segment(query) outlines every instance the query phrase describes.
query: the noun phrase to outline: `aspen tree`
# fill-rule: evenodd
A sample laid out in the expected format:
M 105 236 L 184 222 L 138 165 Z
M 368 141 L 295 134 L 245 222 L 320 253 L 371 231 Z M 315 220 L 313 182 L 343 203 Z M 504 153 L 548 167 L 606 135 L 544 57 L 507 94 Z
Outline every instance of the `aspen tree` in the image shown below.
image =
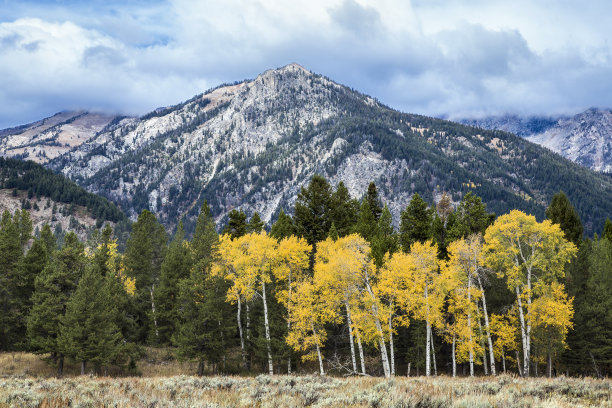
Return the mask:
M 552 224 L 548 219 L 539 224 L 534 217 L 517 210 L 513 210 L 509 213 L 499 217 L 492 226 L 487 229 L 485 236 L 485 254 L 486 264 L 498 272 L 499 276 L 505 278 L 508 288 L 516 293 L 523 353 L 523 376 L 529 376 L 532 331 L 533 327 L 532 305 L 534 298 L 539 297 L 548 285 L 537 283 L 549 283 L 564 277 L 564 267 L 574 256 L 577 250 L 575 245 L 565 240 L 563 232 L 557 224 Z
M 309 266 L 309 255 L 312 248 L 303 238 L 298 238 L 294 236 L 282 239 L 279 243 L 277 252 L 278 264 L 273 270 L 274 276 L 281 285 L 277 287 L 275 292 L 277 300 L 287 309 L 287 331 L 290 332 L 291 326 L 292 298 L 296 287 L 304 278 Z M 291 374 L 291 357 L 289 356 L 287 364 L 288 374 Z

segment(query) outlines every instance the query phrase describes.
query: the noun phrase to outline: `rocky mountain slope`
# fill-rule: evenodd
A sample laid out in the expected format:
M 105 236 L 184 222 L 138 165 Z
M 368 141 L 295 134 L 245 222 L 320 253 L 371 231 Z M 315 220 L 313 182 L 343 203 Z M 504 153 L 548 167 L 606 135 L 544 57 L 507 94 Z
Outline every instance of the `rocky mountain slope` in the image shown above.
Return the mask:
M 117 119 L 68 152 L 48 162 L 47 166 L 68 176 L 81 185 L 114 201 L 133 219 L 145 207 L 156 212 L 167 227 L 172 228 L 182 216 L 189 231 L 203 201 L 208 200 L 220 225 L 232 208 L 240 207 L 248 213 L 258 211 L 266 222 L 273 220 L 281 207 L 290 213 L 297 193 L 316 173 L 326 176 L 333 185 L 343 180 L 353 196 L 361 197 L 371 180 L 378 185 L 383 202 L 388 204 L 396 221 L 415 191 L 432 203 L 445 191 L 452 193 L 456 202 L 470 189 L 481 196 L 492 211 L 499 213 L 518 208 L 543 217 L 544 209 L 553 194 L 563 189 L 579 210 L 588 232 L 600 229 L 606 216 L 612 212 L 612 180 L 604 175 L 594 173 L 510 133 L 478 129 L 449 121 L 397 112 L 369 97 L 311 72 L 296 64 L 263 73 L 253 80 L 218 87 L 178 105 L 158 110 L 139 118 Z
M 564 117 L 556 118 L 507 116 L 461 121 L 465 123 L 487 129 L 498 129 L 512 132 L 542 146 L 546 147 L 575 162 L 599 172 L 612 172 L 612 110 L 590 109 L 571 117 Z
M 16 157 L 41 163 L 45 163 L 52 159 L 57 157 L 80 145 L 94 136 L 115 120 L 116 116 L 79 111 L 65 111 L 33 123 L 0 131 L 0 155 L 7 157 Z
M 44 224 L 49 224 L 54 232 L 59 236 L 68 231 L 74 231 L 82 240 L 86 240 L 93 231 L 108 222 L 113 226 L 121 245 L 125 242 L 129 228 L 129 220 L 115 205 L 104 198 L 88 192 L 60 174 L 56 174 L 38 164 L 28 161 L 0 158 L 0 214 L 8 210 L 12 215 L 17 210 L 25 209 L 29 213 L 34 230 L 40 230 Z

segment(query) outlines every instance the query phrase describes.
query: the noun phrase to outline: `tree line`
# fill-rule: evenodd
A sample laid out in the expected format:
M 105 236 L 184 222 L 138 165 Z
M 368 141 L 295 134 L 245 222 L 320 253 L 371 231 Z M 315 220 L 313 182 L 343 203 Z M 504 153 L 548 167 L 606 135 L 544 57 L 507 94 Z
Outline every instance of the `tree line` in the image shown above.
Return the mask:
M 257 212 L 250 217 L 239 209 L 230 211 L 228 223 L 219 234 L 207 203 L 202 205 L 191 240 L 180 222 L 171 240 L 153 213 L 144 210 L 133 225 L 124 253 L 119 252 L 109 224 L 84 243 L 69 232 L 60 248 L 48 225 L 33 237 L 28 212 L 4 213 L 0 222 L 0 309 L 0 350 L 23 350 L 39 353 L 62 374 L 64 359 L 80 362 L 82 372 L 138 374 L 136 361 L 144 355 L 144 346 L 171 346 L 177 359 L 198 362 L 197 373 L 281 373 L 312 372 L 357 375 L 477 375 L 512 371 L 524 376 L 559 373 L 606 376 L 612 367 L 612 280 L 612 222 L 606 221 L 603 236 L 585 240 L 578 215 L 563 192 L 554 197 L 542 222 L 516 209 L 498 217 L 488 212 L 479 197 L 468 192 L 456 206 L 446 194 L 430 205 L 415 193 L 395 228 L 390 210 L 380 202 L 375 184 L 371 182 L 363 199 L 355 200 L 341 182 L 334 189 L 322 176 L 316 176 L 299 192 L 291 217 L 282 210 L 268 232 Z

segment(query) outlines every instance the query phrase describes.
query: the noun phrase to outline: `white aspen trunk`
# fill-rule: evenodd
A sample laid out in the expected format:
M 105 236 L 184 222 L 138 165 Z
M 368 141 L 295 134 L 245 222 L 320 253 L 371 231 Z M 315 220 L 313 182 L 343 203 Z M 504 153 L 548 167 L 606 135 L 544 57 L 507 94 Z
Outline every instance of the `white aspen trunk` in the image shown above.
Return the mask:
M 528 357 L 526 357 L 528 352 L 527 339 L 526 329 L 521 297 L 520 296 L 520 292 L 518 286 L 515 289 L 517 297 L 518 306 L 519 312 L 519 319 L 521 327 L 521 335 L 523 350 L 523 366 L 524 368 L 522 372 L 519 368 L 520 376 L 528 376 L 529 369 L 528 364 Z M 520 365 L 520 361 L 516 363 Z M 518 349 L 517 351 L 517 357 L 518 355 Z
M 484 374 L 488 376 L 488 371 L 487 358 L 486 356 L 487 352 L 483 337 L 483 333 L 482 326 L 480 319 L 481 318 L 478 318 L 478 322 L 479 332 L 481 339 L 481 345 L 483 349 L 483 364 Z
M 357 342 L 360 359 L 361 371 L 363 375 L 366 375 L 366 371 L 364 353 L 360 336 L 359 332 L 358 331 L 356 335 L 357 338 Z
M 437 369 L 436 356 L 434 344 L 433 339 L 433 334 L 431 330 L 431 325 L 430 327 L 430 340 L 432 356 L 432 360 L 434 371 L 434 376 L 437 376 Z
M 156 316 L 156 312 L 154 300 L 154 292 L 155 284 L 153 284 L 150 289 L 151 306 L 152 310 L 153 322 L 154 320 L 155 335 L 157 339 L 159 338 L 159 334 L 157 321 Z
M 347 300 L 344 301 L 347 316 L 347 320 L 349 335 L 349 337 L 351 353 L 353 369 L 353 373 L 357 373 L 357 366 L 355 352 L 353 336 L 352 329 L 352 323 L 349 305 Z
M 426 359 L 425 357 L 426 373 L 427 378 L 431 375 L 430 358 L 430 337 L 431 329 L 430 331 L 429 310 L 429 306 L 427 303 L 426 315 Z M 426 281 L 424 295 L 426 304 L 427 302 L 428 290 L 427 283 Z
M 516 356 L 517 367 L 519 375 L 519 376 L 523 377 L 523 372 L 521 368 L 519 352 L 518 350 L 515 350 Z
M 374 319 L 375 325 L 377 329 L 379 337 L 379 344 L 381 356 L 385 377 L 389 378 L 391 374 L 386 346 L 384 338 L 384 333 L 378 315 L 378 309 L 376 303 L 376 299 L 371 287 L 366 279 L 366 288 L 373 302 L 371 307 Z
M 248 369 L 246 357 L 245 343 L 244 341 L 242 325 L 241 320 L 241 299 L 240 295 L 238 295 L 237 308 L 237 320 L 238 326 L 241 345 L 241 351 L 243 363 L 245 369 Z
M 552 358 L 550 350 L 548 351 L 547 362 L 548 366 L 547 367 L 547 374 L 548 378 L 552 378 Z
M 505 353 L 503 349 L 502 350 L 502 354 L 501 352 L 502 358 L 502 364 L 504 375 L 506 372 L 506 366 Z
M 287 334 L 289 334 L 291 326 L 290 315 L 290 309 L 292 289 L 292 285 L 291 272 L 289 273 L 288 282 L 288 290 L 287 313 Z M 291 353 L 291 349 L 289 349 L 287 365 L 287 369 L 288 375 L 292 375 Z
M 487 308 L 486 301 L 485 293 L 483 287 L 480 276 L 478 276 L 478 280 L 481 292 L 482 292 L 482 300 L 483 308 L 485 323 L 485 327 L 487 336 L 487 340 L 489 348 L 489 353 L 491 372 L 492 375 L 496 375 L 496 371 L 493 346 L 490 332 L 490 328 Z
M 456 367 L 457 369 L 456 362 L 456 335 L 453 335 L 452 350 L 452 376 L 455 377 L 456 377 Z
M 250 341 L 250 332 L 251 334 L 250 325 L 250 317 L 249 302 L 248 299 L 245 303 L 246 309 L 246 337 L 247 341 Z
M 524 372 L 525 377 L 529 376 L 530 353 L 530 345 L 531 323 L 531 319 L 529 318 L 527 320 L 526 341 L 526 349 L 524 357 L 524 363 L 525 367 Z M 531 268 L 528 269 L 527 280 L 528 291 L 527 304 L 527 313 L 529 317 L 531 312 L 531 305 L 532 301 L 531 296 Z
M 471 312 L 468 308 L 467 320 L 469 335 L 469 356 L 470 376 L 473 377 L 474 375 L 474 361 L 473 342 L 473 338 L 471 320 Z M 471 307 L 471 278 L 472 277 L 468 276 L 468 307 Z
M 264 315 L 265 331 L 267 352 L 268 358 L 268 362 L 269 374 L 272 375 L 274 374 L 272 357 L 271 350 L 270 330 L 269 329 L 268 312 L 266 294 L 265 282 L 262 280 L 262 295 L 264 310 Z
M 319 346 L 318 337 L 317 337 L 317 341 L 315 344 L 318 358 L 320 371 L 320 375 L 323 376 L 325 375 L 323 364 L 321 351 Z M 311 327 L 315 336 L 317 336 L 317 332 L 316 331 L 314 327 L 314 325 L 311 321 Z
M 392 315 L 389 319 L 389 327 L 390 337 L 389 341 L 390 357 L 390 364 L 391 376 L 395 376 L 394 352 L 393 328 L 392 325 Z

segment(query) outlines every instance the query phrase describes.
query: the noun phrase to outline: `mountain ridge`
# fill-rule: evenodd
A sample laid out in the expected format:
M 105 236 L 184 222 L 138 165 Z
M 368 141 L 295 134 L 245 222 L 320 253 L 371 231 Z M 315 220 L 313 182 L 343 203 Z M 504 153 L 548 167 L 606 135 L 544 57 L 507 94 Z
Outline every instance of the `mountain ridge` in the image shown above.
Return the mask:
M 290 212 L 298 192 L 314 174 L 325 175 L 333 185 L 343 181 L 353 196 L 361 197 L 371 180 L 378 185 L 383 202 L 388 204 L 396 220 L 416 191 L 432 203 L 445 191 L 452 193 L 455 203 L 469 190 L 481 196 L 490 209 L 500 213 L 516 207 L 543 218 L 545 207 L 554 193 L 564 189 L 584 219 L 587 234 L 599 228 L 612 209 L 612 179 L 589 171 L 519 137 L 503 131 L 479 129 L 444 120 L 395 111 L 372 98 L 310 71 L 298 64 L 290 64 L 281 68 L 268 70 L 253 79 L 219 86 L 176 105 L 159 109 L 138 118 L 120 118 L 82 143 L 50 161 L 45 165 L 72 178 L 79 184 L 116 202 L 133 219 L 143 208 L 156 212 L 166 227 L 173 228 L 181 217 L 189 231 L 203 201 L 208 200 L 218 225 L 223 224 L 230 209 L 240 207 L 248 213 L 259 212 L 267 223 L 273 220 L 280 209 Z

